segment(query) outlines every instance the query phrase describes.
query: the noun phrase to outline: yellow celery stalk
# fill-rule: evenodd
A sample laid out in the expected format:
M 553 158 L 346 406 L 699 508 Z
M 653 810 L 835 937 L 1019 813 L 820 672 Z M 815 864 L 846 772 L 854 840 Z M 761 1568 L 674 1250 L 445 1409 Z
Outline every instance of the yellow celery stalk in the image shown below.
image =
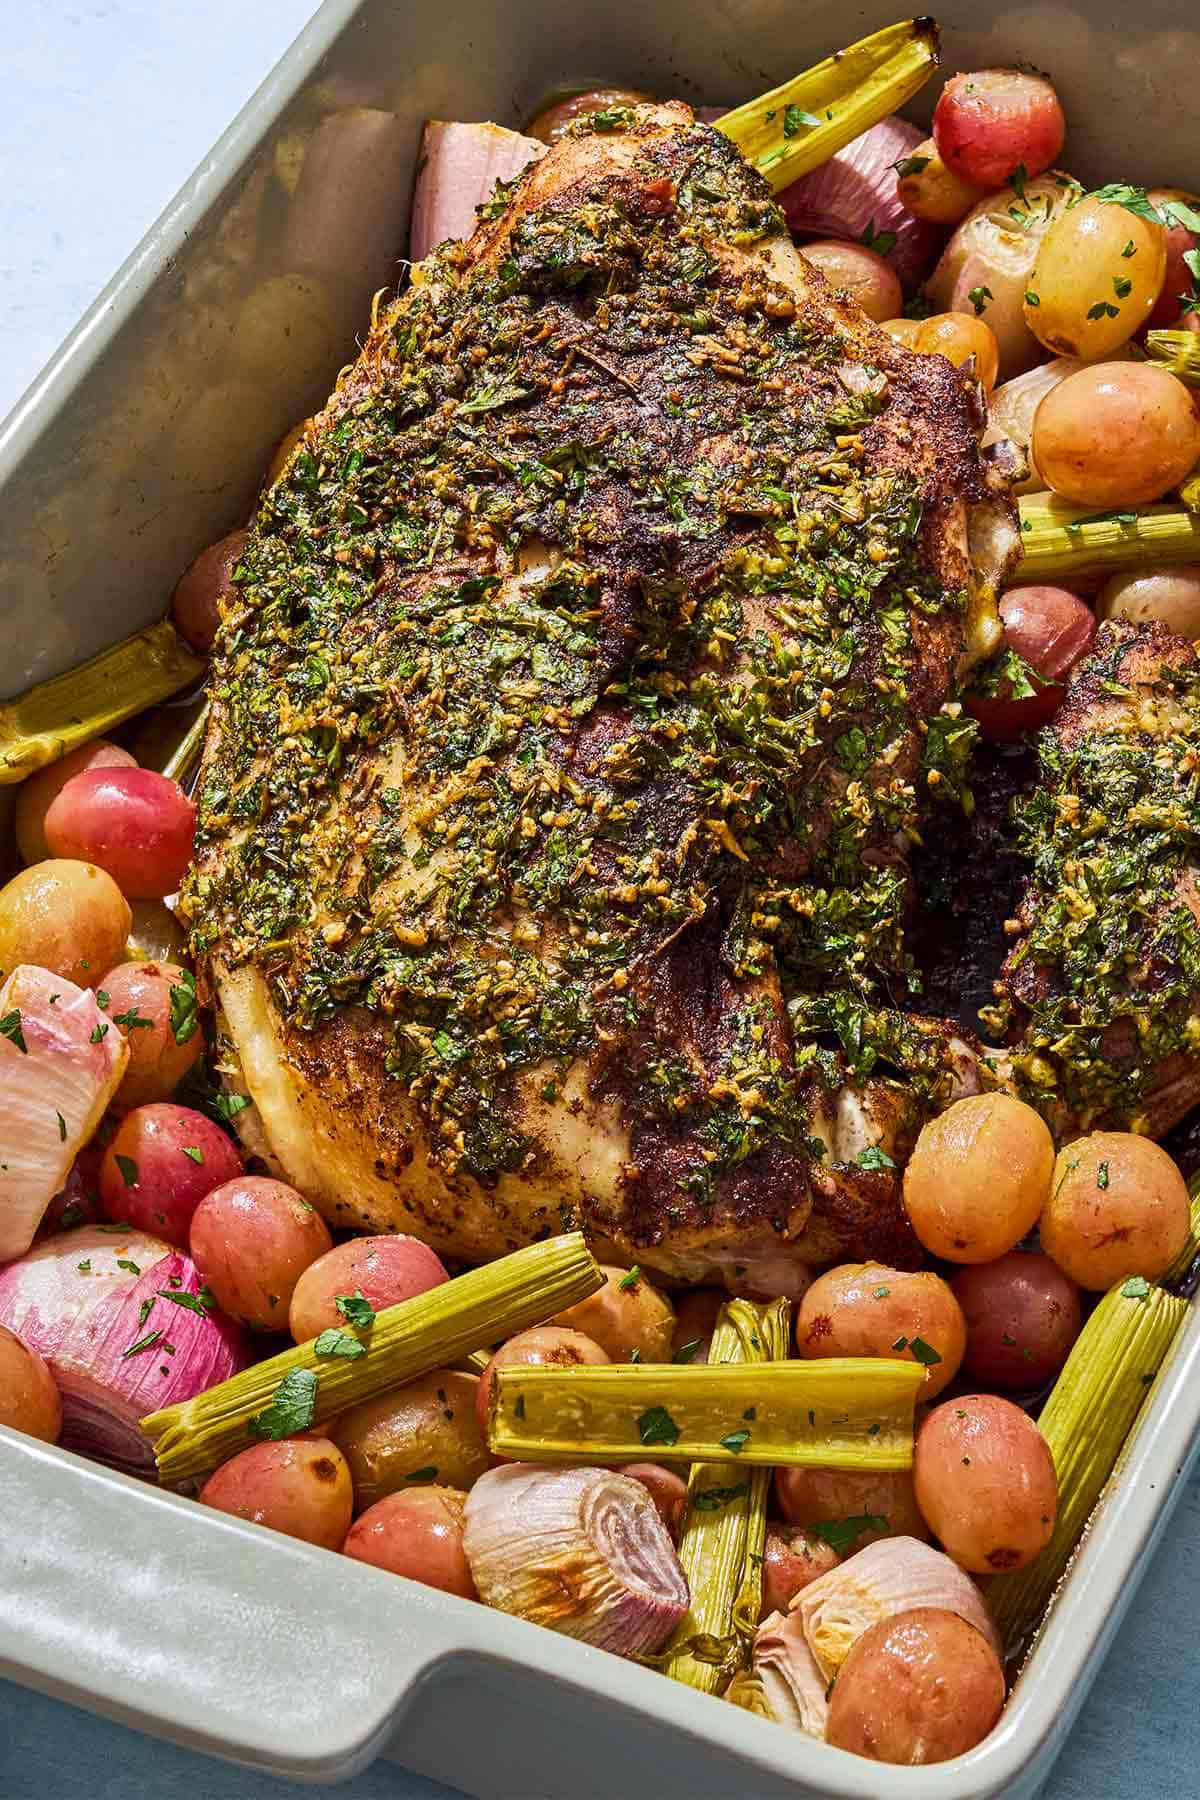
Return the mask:
M 938 31 L 934 19 L 918 17 L 889 26 L 837 53 L 773 90 L 731 111 L 716 122 L 716 129 L 731 139 L 776 193 L 828 159 L 864 131 L 898 109 L 920 89 L 939 64 Z
M 352 1405 L 433 1369 L 453 1364 L 479 1346 L 540 1323 L 603 1287 L 603 1278 L 580 1233 L 570 1233 L 532 1245 L 378 1313 L 369 1326 L 344 1328 L 366 1346 L 365 1356 L 318 1355 L 319 1338 L 286 1351 L 186 1401 L 143 1418 L 142 1429 L 152 1438 L 160 1479 L 168 1486 L 190 1485 L 260 1436 L 282 1436 L 329 1418 Z M 289 1430 L 254 1428 L 265 1412 L 287 1400 L 290 1409 Z
M 679 1555 L 691 1592 L 691 1606 L 672 1638 L 663 1668 L 674 1679 L 716 1695 L 726 1682 L 733 1666 L 746 1661 L 760 1612 L 768 1493 L 772 1475 L 768 1467 L 749 1468 L 740 1479 L 732 1479 L 727 1464 L 697 1463 L 691 1468 Z M 711 1339 L 710 1363 L 754 1365 L 786 1358 L 789 1340 L 790 1306 L 784 1299 L 761 1306 L 737 1299 L 724 1305 Z M 757 1407 L 752 1403 L 743 1416 L 756 1423 Z
M 1142 508 L 1090 509 L 1074 506 L 1049 492 L 1023 496 L 1020 501 L 1022 559 L 1015 574 L 1022 581 L 1049 580 L 1089 572 L 1113 572 L 1163 563 L 1200 561 L 1200 518 L 1188 506 L 1165 504 Z
M 513 1459 L 578 1464 L 616 1464 L 651 1456 L 657 1461 L 810 1466 L 888 1470 L 911 1467 L 913 1408 L 925 1376 L 920 1364 L 888 1358 L 832 1358 L 741 1366 L 651 1364 L 569 1368 L 512 1366 L 498 1370 L 490 1397 L 489 1444 L 494 1452 Z M 756 1418 L 743 1425 L 745 1410 L 752 1404 Z

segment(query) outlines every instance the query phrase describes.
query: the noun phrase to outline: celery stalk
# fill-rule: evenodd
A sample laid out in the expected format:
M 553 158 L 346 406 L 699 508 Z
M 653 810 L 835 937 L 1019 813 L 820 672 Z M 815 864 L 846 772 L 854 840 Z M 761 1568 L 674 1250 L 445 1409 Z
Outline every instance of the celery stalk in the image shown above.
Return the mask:
M 204 674 L 204 665 L 194 657 L 168 621 L 162 621 L 63 675 L 37 686 L 0 709 L 0 786 L 17 782 L 126 719 L 197 681 Z
M 776 193 L 828 159 L 858 135 L 898 109 L 922 87 L 939 62 L 938 30 L 933 18 L 917 18 L 891 25 L 835 54 L 809 70 L 723 116 L 714 127 L 730 138 Z
M 1010 1657 L 1023 1653 L 1068 1565 L 1084 1527 L 1112 1473 L 1157 1374 L 1187 1314 L 1188 1303 L 1136 1277 L 1111 1290 L 1099 1303 L 1082 1330 L 1038 1420 L 1051 1452 L 1058 1478 L 1059 1504 L 1053 1535 L 1044 1550 L 1024 1570 L 991 1578 L 987 1592 L 989 1606 Z
M 746 1661 L 761 1610 L 762 1566 L 771 1469 L 757 1466 L 732 1483 L 727 1464 L 697 1464 L 691 1468 L 679 1555 L 691 1592 L 691 1606 L 669 1644 L 664 1672 L 687 1685 L 716 1695 L 726 1683 L 732 1667 Z M 715 1365 L 749 1365 L 785 1359 L 788 1350 L 790 1306 L 783 1299 L 761 1306 L 737 1299 L 724 1305 L 711 1339 L 710 1360 Z
M 189 1486 L 257 1438 L 251 1423 L 278 1401 L 281 1382 L 300 1376 L 311 1399 L 310 1415 L 290 1426 L 293 1431 L 329 1418 L 350 1406 L 438 1367 L 449 1366 L 478 1347 L 542 1322 L 603 1287 L 603 1278 L 581 1234 L 573 1232 L 532 1245 L 378 1313 L 370 1326 L 354 1332 L 368 1349 L 364 1357 L 318 1356 L 317 1339 L 281 1353 L 186 1401 L 143 1418 L 140 1425 L 153 1441 L 160 1479 L 167 1486 Z
M 1112 572 L 1163 563 L 1200 561 L 1200 518 L 1186 506 L 1167 505 L 1099 511 L 1076 507 L 1046 492 L 1020 498 L 1022 558 L 1015 575 L 1022 582 L 1050 580 L 1090 572 Z
M 903 1469 L 911 1466 L 913 1409 L 925 1375 L 919 1364 L 887 1358 L 830 1358 L 755 1365 L 617 1365 L 563 1369 L 514 1365 L 497 1371 L 490 1398 L 488 1442 L 493 1451 L 512 1459 L 581 1464 L 618 1464 L 648 1456 L 667 1462 L 820 1466 L 856 1469 Z
M 1165 368 L 1191 387 L 1200 387 L 1200 333 L 1180 330 L 1156 330 L 1147 334 L 1146 344 L 1149 360 Z

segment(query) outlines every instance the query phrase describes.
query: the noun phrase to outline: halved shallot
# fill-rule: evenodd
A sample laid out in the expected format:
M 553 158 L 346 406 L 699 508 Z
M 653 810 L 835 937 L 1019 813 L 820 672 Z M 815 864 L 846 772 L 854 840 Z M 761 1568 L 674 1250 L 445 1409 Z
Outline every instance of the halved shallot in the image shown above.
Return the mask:
M 89 1140 L 122 1078 L 129 1055 L 127 1042 L 98 1007 L 96 994 L 42 968 L 23 963 L 12 970 L 0 991 L 0 1263 L 19 1257 L 28 1250 L 47 1207 L 64 1184 L 79 1149 Z
M 792 231 L 805 236 L 860 241 L 881 251 L 906 289 L 911 289 L 945 240 L 943 229 L 913 215 L 899 200 L 896 183 L 896 164 L 910 154 L 923 136 L 918 128 L 897 117 L 888 117 L 854 139 L 841 150 L 780 193 L 777 199 Z
M 480 1599 L 494 1607 L 622 1656 L 655 1652 L 686 1613 L 690 1592 L 673 1546 L 649 1493 L 639 1482 L 606 1469 L 513 1464 L 488 1471 L 475 1484 L 466 1501 L 464 1547 Z
M 410 226 L 410 257 L 414 262 L 422 260 L 438 243 L 469 238 L 476 225 L 475 209 L 491 197 L 497 182 L 510 180 L 546 152 L 546 144 L 491 123 L 448 122 L 428 120 L 423 131 Z
M 97 1225 L 57 1234 L 0 1272 L 0 1321 L 45 1359 L 64 1400 L 61 1443 L 133 1474 L 154 1474 L 153 1445 L 137 1423 L 143 1415 L 209 1388 L 245 1367 L 248 1354 L 239 1329 L 215 1312 L 193 1261 L 162 1241 L 136 1230 Z

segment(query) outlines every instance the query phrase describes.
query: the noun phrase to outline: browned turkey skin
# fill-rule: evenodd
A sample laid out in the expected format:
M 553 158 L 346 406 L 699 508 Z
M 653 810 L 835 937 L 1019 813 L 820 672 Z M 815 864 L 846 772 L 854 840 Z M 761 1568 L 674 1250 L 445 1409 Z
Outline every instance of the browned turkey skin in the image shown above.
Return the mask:
M 199 855 L 186 900 L 226 1040 L 271 1162 L 339 1224 L 412 1231 L 447 1254 L 483 1259 L 577 1222 L 612 1252 L 686 1281 L 782 1271 L 848 1256 L 915 1260 L 894 1171 L 925 1113 L 971 1075 L 952 1033 L 911 1013 L 908 850 L 936 798 L 956 799 L 969 737 L 952 697 L 957 676 L 998 641 L 995 595 L 1016 550 L 1013 508 L 979 453 L 979 389 L 941 359 L 912 357 L 804 265 L 761 181 L 726 140 L 675 103 L 581 125 L 494 203 L 467 245 L 443 247 L 375 321 L 361 356 L 259 510 L 246 557 L 246 579 L 220 637 L 201 789 Z

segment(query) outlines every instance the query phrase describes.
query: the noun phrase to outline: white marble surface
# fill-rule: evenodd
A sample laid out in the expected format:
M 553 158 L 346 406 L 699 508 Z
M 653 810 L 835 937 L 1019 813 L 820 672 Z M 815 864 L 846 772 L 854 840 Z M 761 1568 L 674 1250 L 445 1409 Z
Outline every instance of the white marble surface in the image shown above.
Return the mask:
M 0 415 L 7 410 L 311 14 L 307 0 L 9 0 L 3 7 L 5 102 L 0 109 Z M 1195 1747 L 1195 1697 L 1200 1684 L 1200 1549 L 1200 1483 L 1194 1481 L 1046 1792 L 1054 1800 L 1138 1800 L 1147 1792 L 1179 1800 L 1200 1794 Z M 7 1800 L 156 1800 L 245 1800 L 317 1793 L 222 1768 L 0 1684 L 0 1794 Z M 444 1791 L 383 1765 L 338 1792 L 351 1800 L 412 1800 Z M 628 1800 L 648 1800 L 655 1788 L 649 1770 L 646 1789 Z

